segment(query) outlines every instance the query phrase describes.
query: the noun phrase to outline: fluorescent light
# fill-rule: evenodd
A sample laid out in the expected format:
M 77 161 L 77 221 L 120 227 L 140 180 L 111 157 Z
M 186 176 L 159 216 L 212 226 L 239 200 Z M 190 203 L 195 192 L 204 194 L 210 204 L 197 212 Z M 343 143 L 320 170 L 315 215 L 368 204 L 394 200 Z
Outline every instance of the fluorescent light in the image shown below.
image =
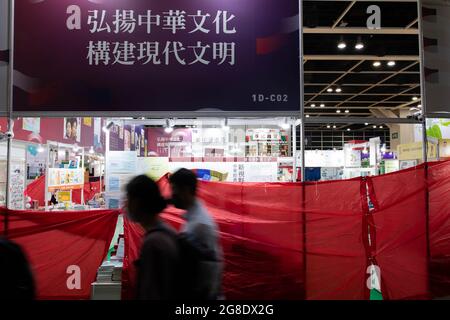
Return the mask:
M 380 67 L 381 66 L 381 62 L 379 61 L 375 61 L 374 63 L 373 61 L 373 66 L 376 67 Z
M 388 61 L 387 65 L 390 67 L 392 67 L 396 65 L 396 62 L 394 61 Z

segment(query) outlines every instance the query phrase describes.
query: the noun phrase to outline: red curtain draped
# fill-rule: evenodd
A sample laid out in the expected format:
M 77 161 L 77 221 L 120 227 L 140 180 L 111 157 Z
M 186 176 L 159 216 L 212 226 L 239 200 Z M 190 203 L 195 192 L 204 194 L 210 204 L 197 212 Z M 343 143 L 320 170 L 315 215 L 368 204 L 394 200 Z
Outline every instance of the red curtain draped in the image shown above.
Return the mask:
M 220 228 L 220 240 L 224 253 L 224 264 L 223 287 L 227 299 L 300 299 L 304 297 L 303 282 L 302 238 L 301 215 L 299 215 L 299 185 L 288 185 L 264 183 L 249 183 L 243 184 L 229 183 L 199 182 L 199 197 L 204 203 Z M 126 281 L 123 288 L 123 298 L 130 298 L 133 293 L 135 272 L 132 262 L 137 258 L 141 239 L 143 233 L 140 227 L 125 220 L 126 260 L 123 271 Z M 180 216 L 182 211 L 170 207 L 164 212 L 163 218 L 177 229 L 183 222 Z M 166 176 L 158 182 L 166 197 L 170 194 Z
M 24 194 L 34 200 L 40 201 L 39 202 L 40 207 L 45 205 L 45 176 L 41 176 L 35 180 L 30 183 L 26 188 Z M 85 182 L 84 187 L 84 198 L 86 202 L 92 199 L 95 195 L 97 193 L 101 192 L 100 181 L 94 182 Z M 72 191 L 72 202 L 80 204 L 81 202 L 81 189 L 77 189 Z
M 428 274 L 427 229 L 426 182 L 425 169 L 423 165 L 414 168 L 390 174 L 368 178 L 370 195 L 375 207 L 372 213 L 373 223 L 370 227 L 371 240 L 376 242 L 374 257 L 381 270 L 381 288 L 384 299 L 410 299 L 425 298 L 429 297 Z
M 367 298 L 365 290 L 367 262 L 363 228 L 364 206 L 361 195 L 362 180 L 359 178 L 350 180 L 306 184 L 305 190 L 306 226 L 306 245 L 307 251 L 306 290 L 308 299 L 362 299 Z
M 96 272 L 106 255 L 116 227 L 118 212 L 109 210 L 86 211 L 41 212 L 31 211 L 9 211 L 9 225 L 8 238 L 20 245 L 24 250 L 31 264 L 37 287 L 37 299 L 89 299 L 92 282 L 96 280 Z M 67 272 L 69 266 L 79 266 L 81 278 L 81 288 L 70 290 L 67 285 L 67 281 L 71 274 Z M 0 225 L 1 230 L 3 230 L 3 210 Z
M 429 232 L 431 261 L 430 262 L 430 278 L 431 290 L 434 297 L 450 296 L 450 161 L 444 162 L 430 163 L 428 172 L 429 194 Z

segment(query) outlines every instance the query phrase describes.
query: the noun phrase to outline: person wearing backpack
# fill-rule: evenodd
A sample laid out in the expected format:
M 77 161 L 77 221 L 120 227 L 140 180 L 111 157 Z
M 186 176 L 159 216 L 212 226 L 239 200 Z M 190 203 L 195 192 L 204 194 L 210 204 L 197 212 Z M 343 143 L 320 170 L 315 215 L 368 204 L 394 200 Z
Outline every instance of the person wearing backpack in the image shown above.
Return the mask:
M 183 217 L 186 221 L 180 231 L 178 239 L 181 257 L 181 269 L 183 281 L 184 292 L 184 296 L 192 300 L 215 300 L 221 298 L 222 273 L 223 269 L 222 255 L 222 250 L 219 243 L 218 228 L 215 222 L 201 202 L 197 198 L 197 177 L 193 172 L 187 169 L 183 168 L 170 175 L 169 180 L 172 191 L 172 197 L 171 202 L 175 207 L 186 211 Z
M 163 198 L 157 185 L 152 179 L 144 175 L 140 175 L 132 179 L 128 184 L 126 188 L 127 198 L 127 216 L 130 220 L 138 223 L 143 227 L 146 232 L 138 260 L 135 263 L 137 270 L 137 284 L 136 299 L 141 300 L 173 300 L 180 298 L 179 282 L 177 276 L 179 274 L 180 256 L 178 241 L 178 236 L 175 230 L 165 223 L 159 218 L 159 214 L 164 210 L 167 204 L 166 200 Z

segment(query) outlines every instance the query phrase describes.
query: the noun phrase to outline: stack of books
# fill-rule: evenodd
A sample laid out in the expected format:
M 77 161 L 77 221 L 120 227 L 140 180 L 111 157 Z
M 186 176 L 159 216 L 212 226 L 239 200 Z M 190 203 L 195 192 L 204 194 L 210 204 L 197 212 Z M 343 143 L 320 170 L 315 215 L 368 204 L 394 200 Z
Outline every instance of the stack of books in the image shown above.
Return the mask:
M 109 261 L 105 261 L 99 268 L 97 273 L 97 277 L 96 281 L 99 283 L 111 282 L 114 270 L 115 264 Z

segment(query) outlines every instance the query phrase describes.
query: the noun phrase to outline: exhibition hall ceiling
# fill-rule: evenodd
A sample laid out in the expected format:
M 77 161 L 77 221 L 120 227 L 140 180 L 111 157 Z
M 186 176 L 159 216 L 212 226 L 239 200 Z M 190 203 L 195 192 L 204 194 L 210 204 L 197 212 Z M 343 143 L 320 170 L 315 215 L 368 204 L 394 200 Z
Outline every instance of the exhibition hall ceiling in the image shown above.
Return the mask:
M 375 2 L 361 1 L 310 1 L 304 0 L 304 52 L 305 114 L 309 117 L 371 117 L 386 118 L 405 117 L 416 114 L 421 111 L 418 18 L 417 2 L 404 0 Z M 367 22 L 372 15 L 369 6 L 379 6 L 381 29 L 368 29 Z

